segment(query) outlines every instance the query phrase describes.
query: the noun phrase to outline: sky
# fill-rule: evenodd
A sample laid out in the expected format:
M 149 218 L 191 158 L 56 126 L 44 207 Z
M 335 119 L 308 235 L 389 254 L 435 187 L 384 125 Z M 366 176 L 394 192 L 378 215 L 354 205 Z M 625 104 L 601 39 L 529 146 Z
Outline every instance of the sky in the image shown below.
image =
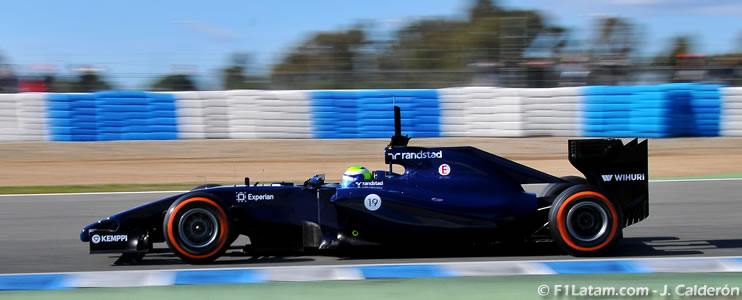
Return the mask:
M 265 71 L 312 32 L 346 29 L 355 24 L 371 24 L 376 32 L 390 32 L 413 21 L 429 17 L 463 18 L 473 0 L 276 0 L 268 1 L 246 0 L 157 0 L 114 0 L 18 1 L 4 0 L 0 13 L 0 55 L 20 73 L 27 72 L 29 64 L 52 64 L 58 73 L 65 74 L 81 66 L 91 66 L 105 70 L 119 89 L 145 88 L 154 76 L 166 74 L 174 70 L 194 70 L 207 86 L 218 86 L 218 69 L 228 65 L 230 54 L 237 52 L 250 53 L 254 70 Z M 550 22 L 570 28 L 578 38 L 590 38 L 590 27 L 600 15 L 627 17 L 638 23 L 642 35 L 641 55 L 653 55 L 667 48 L 671 37 L 680 34 L 692 35 L 699 52 L 709 54 L 725 53 L 742 48 L 742 0 L 494 0 L 497 4 L 508 8 L 537 9 L 546 15 Z

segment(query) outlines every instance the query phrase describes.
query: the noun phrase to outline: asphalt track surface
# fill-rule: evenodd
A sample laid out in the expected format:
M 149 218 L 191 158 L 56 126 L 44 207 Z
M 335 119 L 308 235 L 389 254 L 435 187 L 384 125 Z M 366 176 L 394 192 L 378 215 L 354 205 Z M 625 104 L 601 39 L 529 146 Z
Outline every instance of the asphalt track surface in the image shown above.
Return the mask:
M 49 195 L 0 196 L 0 274 L 23 273 L 195 268 L 163 249 L 165 244 L 155 244 L 157 253 L 148 254 L 140 265 L 122 266 L 112 265 L 117 256 L 112 254 L 88 255 L 88 244 L 79 241 L 79 231 L 83 226 L 120 211 L 174 194 L 170 193 L 120 193 Z M 738 256 L 742 251 L 742 201 L 738 192 L 742 186 L 742 179 L 700 180 L 650 182 L 650 218 L 624 230 L 625 238 L 615 245 L 608 257 L 622 258 L 639 257 Z M 544 244 L 527 247 L 504 247 L 446 252 L 394 249 L 370 249 L 352 257 L 338 257 L 325 255 L 284 257 L 255 257 L 242 254 L 240 246 L 234 246 L 214 264 L 194 267 L 208 268 L 360 264 L 417 263 L 464 261 L 543 260 L 567 260 L 575 258 L 561 253 L 551 245 Z

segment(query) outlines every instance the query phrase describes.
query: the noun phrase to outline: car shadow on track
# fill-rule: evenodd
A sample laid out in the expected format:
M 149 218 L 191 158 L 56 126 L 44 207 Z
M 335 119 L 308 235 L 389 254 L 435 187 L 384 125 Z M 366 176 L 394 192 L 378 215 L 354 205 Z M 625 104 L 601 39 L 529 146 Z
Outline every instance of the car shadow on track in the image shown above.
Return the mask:
M 311 262 L 315 260 L 308 257 L 285 255 L 287 256 L 249 255 L 242 253 L 243 246 L 231 246 L 225 254 L 220 258 L 208 265 L 234 265 L 245 264 L 268 263 L 296 263 Z M 140 261 L 134 264 L 138 265 L 149 266 L 172 265 L 186 265 L 188 264 L 175 255 L 170 249 L 164 248 L 155 248 Z M 114 259 L 119 256 L 109 256 Z
M 504 244 L 489 246 L 480 246 L 476 247 L 466 246 L 456 246 L 448 245 L 444 247 L 378 247 L 370 246 L 336 251 L 333 255 L 339 257 L 339 260 L 370 259 L 402 259 L 425 258 L 457 258 L 496 257 L 531 256 L 546 256 L 563 255 L 560 249 L 551 243 L 544 243 L 542 244 Z
M 536 259 L 545 258 L 550 259 L 573 258 L 564 252 L 554 243 L 541 243 L 537 244 L 520 244 L 510 245 L 506 244 L 493 246 L 472 248 L 456 247 L 440 249 L 420 248 L 386 248 L 378 247 L 355 250 L 351 253 L 342 253 L 338 254 L 340 260 L 371 259 L 396 259 L 429 258 L 476 257 L 485 257 L 494 258 L 501 257 L 505 259 Z M 636 237 L 620 239 L 611 249 L 599 256 L 605 258 L 611 257 L 624 258 L 636 257 L 709 256 L 717 255 L 717 250 L 730 249 L 742 249 L 742 240 L 731 239 L 727 240 L 684 240 L 677 237 L 663 236 L 661 237 Z
M 690 255 L 701 255 L 705 254 L 714 255 L 715 250 L 728 249 L 742 249 L 742 240 L 735 239 L 719 240 L 704 240 L 700 239 L 686 240 L 675 237 L 669 237 L 640 237 L 626 238 L 620 241 L 614 247 L 607 255 L 619 257 L 644 256 L 667 256 Z

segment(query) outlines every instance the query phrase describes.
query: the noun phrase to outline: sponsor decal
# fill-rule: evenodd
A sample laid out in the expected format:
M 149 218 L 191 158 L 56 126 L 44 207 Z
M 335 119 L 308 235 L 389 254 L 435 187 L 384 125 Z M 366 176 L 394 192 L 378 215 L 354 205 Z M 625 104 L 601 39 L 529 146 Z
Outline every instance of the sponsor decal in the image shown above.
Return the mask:
M 379 209 L 382 203 L 381 199 L 378 195 L 374 194 L 370 194 L 365 197 L 364 202 L 365 207 L 370 211 L 375 211 Z
M 617 181 L 617 182 L 630 181 L 644 181 L 646 178 L 646 174 L 642 173 L 639 173 L 635 174 L 611 174 L 601 175 L 602 178 L 604 182 Z
M 447 164 L 441 164 L 438 169 L 438 173 L 443 176 L 449 175 L 451 171 L 451 169 L 449 165 Z
M 101 243 L 102 242 L 106 243 L 117 242 L 127 242 L 128 240 L 128 236 L 126 235 L 100 235 L 96 234 L 91 237 L 91 241 L 95 244 Z
M 238 203 L 242 203 L 250 201 L 259 201 L 274 200 L 275 196 L 270 194 L 254 194 L 246 192 L 237 192 L 236 195 L 236 200 Z
M 438 159 L 442 158 L 442 150 L 435 152 L 425 151 L 421 151 L 417 152 L 407 152 L 391 153 L 387 153 L 388 157 L 390 155 L 392 160 L 401 159 Z
M 354 182 L 355 185 L 360 188 L 366 188 L 383 187 L 384 183 L 383 181 L 366 181 L 368 182 L 361 181 L 357 181 L 359 182 Z

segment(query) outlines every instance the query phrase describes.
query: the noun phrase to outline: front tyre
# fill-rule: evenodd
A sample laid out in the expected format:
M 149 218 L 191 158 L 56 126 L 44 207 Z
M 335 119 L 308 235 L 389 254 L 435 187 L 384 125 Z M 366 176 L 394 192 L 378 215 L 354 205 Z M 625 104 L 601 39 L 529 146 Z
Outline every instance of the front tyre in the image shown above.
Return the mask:
M 223 254 L 229 246 L 231 234 L 230 230 L 229 217 L 218 201 L 210 195 L 203 193 L 196 193 L 183 196 L 174 202 L 167 211 L 163 223 L 163 230 L 167 244 L 177 256 L 189 263 L 198 264 L 212 262 Z
M 593 186 L 587 185 L 576 185 L 565 190 L 557 196 L 549 212 L 549 223 L 552 237 L 558 243 L 560 247 L 568 253 L 575 256 L 591 256 L 598 255 L 606 251 L 622 234 L 622 217 L 620 207 Z

